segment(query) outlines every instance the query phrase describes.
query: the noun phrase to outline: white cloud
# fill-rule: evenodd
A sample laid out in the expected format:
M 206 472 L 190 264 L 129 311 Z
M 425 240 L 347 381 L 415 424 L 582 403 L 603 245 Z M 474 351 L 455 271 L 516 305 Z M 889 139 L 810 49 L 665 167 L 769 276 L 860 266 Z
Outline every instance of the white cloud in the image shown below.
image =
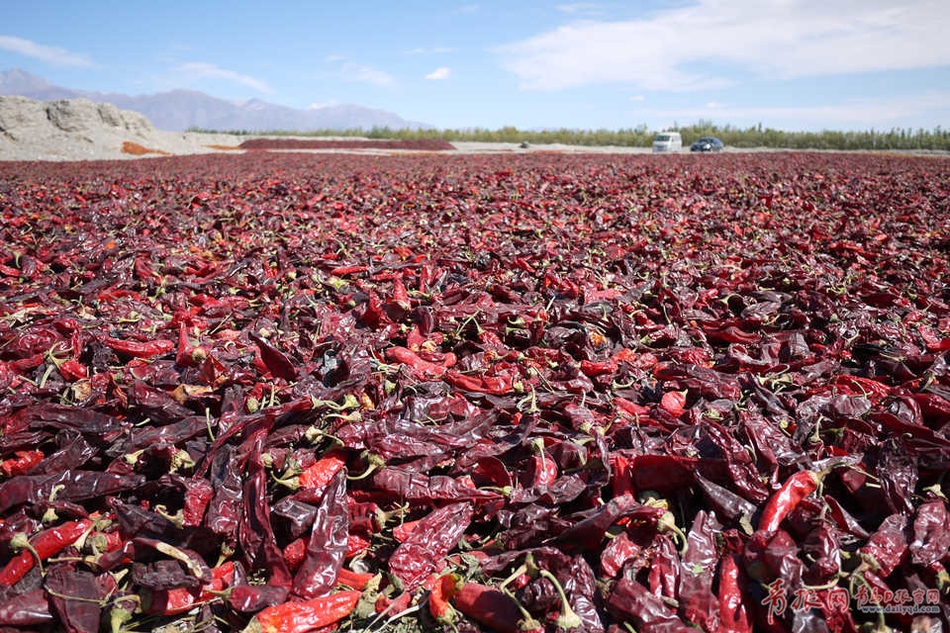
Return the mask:
M 426 75 L 424 79 L 431 80 L 442 80 L 446 79 L 450 76 L 451 72 L 450 68 L 443 66 L 437 68 L 432 72 Z
M 186 62 L 177 66 L 174 70 L 179 73 L 185 74 L 191 77 L 200 79 L 209 78 L 223 79 L 232 82 L 246 86 L 263 93 L 271 93 L 272 89 L 264 82 L 253 77 L 218 67 L 214 64 L 203 62 Z
M 519 76 L 522 88 L 550 90 L 605 83 L 625 83 L 649 90 L 718 89 L 735 83 L 728 74 L 700 69 L 717 63 L 763 75 L 784 78 L 944 66 L 950 64 L 950 14 L 943 0 L 907 0 L 899 5 L 890 0 L 787 0 L 768 2 L 757 0 L 699 0 L 688 5 L 657 12 L 645 19 L 628 21 L 580 21 L 495 49 L 504 68 Z
M 477 12 L 481 9 L 479 4 L 467 4 L 458 8 L 457 11 L 459 13 L 468 14 L 472 14 Z
M 455 52 L 459 49 L 451 47 L 433 47 L 431 48 L 417 48 L 406 51 L 406 55 L 440 54 Z
M 394 78 L 388 73 L 368 66 L 349 61 L 344 56 L 338 55 L 331 55 L 326 58 L 327 63 L 338 65 L 338 72 L 345 80 L 370 84 L 383 87 L 388 87 L 392 86 L 396 83 Z
M 64 66 L 86 67 L 94 65 L 92 61 L 88 56 L 71 52 L 61 48 L 43 45 L 29 40 L 13 36 L 0 36 L 0 49 L 35 58 L 55 65 Z
M 556 6 L 556 9 L 561 12 L 570 14 L 593 15 L 597 15 L 603 12 L 603 5 L 597 3 L 583 2 L 578 2 L 576 3 L 572 3 L 560 4 Z
M 702 106 L 673 109 L 663 109 L 639 108 L 633 111 L 634 116 L 650 116 L 687 121 L 703 119 L 738 125 L 747 125 L 759 122 L 772 127 L 782 127 L 782 122 L 796 122 L 796 126 L 804 123 L 812 127 L 832 127 L 836 129 L 890 126 L 900 127 L 903 121 L 932 119 L 938 122 L 950 107 L 950 91 L 931 91 L 921 94 L 909 94 L 883 99 L 852 99 L 844 102 L 819 106 L 757 107 L 740 107 L 714 102 Z
M 344 64 L 341 70 L 346 77 L 354 81 L 362 83 L 367 83 L 378 86 L 387 87 L 394 85 L 395 81 L 391 75 L 383 71 L 367 66 L 352 64 Z
M 629 101 L 636 102 L 642 102 L 646 100 L 646 97 L 643 95 L 636 95 L 629 97 Z

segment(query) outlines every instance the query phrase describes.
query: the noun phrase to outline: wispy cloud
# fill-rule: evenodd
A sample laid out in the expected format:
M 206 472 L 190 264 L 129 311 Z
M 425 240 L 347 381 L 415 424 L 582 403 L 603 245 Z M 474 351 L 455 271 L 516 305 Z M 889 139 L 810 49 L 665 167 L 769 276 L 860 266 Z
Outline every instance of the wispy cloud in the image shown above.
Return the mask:
M 579 2 L 575 3 L 558 4 L 555 9 L 563 13 L 583 15 L 598 15 L 603 13 L 604 8 L 603 4 L 587 2 Z
M 796 0 L 763 3 L 758 0 L 698 0 L 690 4 L 658 12 L 645 19 L 628 21 L 578 21 L 496 49 L 503 67 L 518 76 L 524 89 L 560 89 L 594 84 L 623 83 L 649 90 L 683 90 L 720 88 L 733 84 L 736 70 L 767 76 L 787 78 L 945 66 L 950 64 L 950 11 L 938 0 L 907 0 L 899 4 L 888 0 L 838 0 L 831 2 Z
M 337 71 L 345 80 L 385 87 L 393 86 L 396 82 L 393 76 L 384 71 L 376 69 L 370 66 L 350 61 L 345 56 L 339 55 L 331 55 L 326 58 L 326 62 L 337 67 Z
M 38 59 L 54 65 L 62 66 L 85 67 L 93 66 L 93 62 L 88 56 L 72 52 L 62 48 L 43 45 L 20 37 L 0 35 L 0 49 Z
M 671 109 L 636 108 L 633 115 L 651 116 L 690 121 L 701 119 L 741 125 L 752 124 L 759 121 L 780 127 L 783 121 L 830 126 L 857 128 L 885 125 L 901 126 L 901 121 L 912 120 L 939 119 L 940 114 L 950 109 L 950 91 L 937 90 L 918 94 L 909 94 L 882 99 L 864 98 L 817 106 L 791 107 L 751 106 L 738 106 L 713 101 L 701 106 Z
M 445 80 L 450 76 L 451 72 L 450 68 L 444 66 L 436 68 L 432 73 L 425 75 L 425 79 L 430 80 Z
M 221 79 L 249 87 L 263 93 L 272 93 L 272 89 L 264 82 L 251 76 L 221 68 L 214 64 L 203 62 L 186 62 L 175 67 L 173 71 L 197 79 L 204 79 L 208 78 Z
M 458 13 L 468 14 L 477 13 L 480 9 L 480 4 L 465 4 L 467 5 L 460 6 L 457 10 Z
M 417 55 L 438 54 L 442 54 L 455 52 L 459 49 L 452 47 L 443 47 L 421 48 L 421 47 L 406 51 L 406 55 Z

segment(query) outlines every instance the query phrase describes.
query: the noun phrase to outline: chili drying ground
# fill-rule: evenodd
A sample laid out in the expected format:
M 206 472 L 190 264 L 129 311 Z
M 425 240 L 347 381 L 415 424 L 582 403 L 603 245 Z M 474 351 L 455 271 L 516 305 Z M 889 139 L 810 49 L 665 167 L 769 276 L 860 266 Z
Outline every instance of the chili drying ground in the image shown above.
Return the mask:
M 948 461 L 950 457 L 950 299 L 947 228 L 950 163 L 943 159 L 827 154 L 688 156 L 533 155 L 383 157 L 262 153 L 68 164 L 0 164 L 0 606 L 0 628 L 16 630 L 146 630 L 170 624 L 213 630 L 302 630 L 329 625 L 346 630 L 466 630 L 676 631 L 857 630 L 862 624 L 923 629 L 929 617 L 948 626 Z

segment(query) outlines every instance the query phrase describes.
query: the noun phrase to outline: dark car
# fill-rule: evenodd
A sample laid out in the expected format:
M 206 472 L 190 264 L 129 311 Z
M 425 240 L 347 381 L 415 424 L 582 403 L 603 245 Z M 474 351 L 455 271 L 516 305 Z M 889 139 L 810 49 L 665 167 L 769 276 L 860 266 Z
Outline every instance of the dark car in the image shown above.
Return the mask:
M 724 145 L 718 138 L 712 137 L 701 137 L 690 146 L 690 150 L 693 152 L 718 152 L 723 150 Z

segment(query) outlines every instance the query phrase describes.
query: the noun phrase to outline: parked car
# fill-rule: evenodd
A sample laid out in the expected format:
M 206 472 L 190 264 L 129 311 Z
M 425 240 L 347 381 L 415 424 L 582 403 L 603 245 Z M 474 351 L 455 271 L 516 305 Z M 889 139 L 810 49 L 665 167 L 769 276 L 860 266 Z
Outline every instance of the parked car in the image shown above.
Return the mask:
M 682 150 L 682 141 L 680 133 L 676 132 L 661 132 L 655 136 L 652 147 L 654 152 L 676 152 Z
M 718 152 L 723 150 L 724 145 L 717 137 L 701 137 L 690 146 L 690 150 L 693 152 Z

